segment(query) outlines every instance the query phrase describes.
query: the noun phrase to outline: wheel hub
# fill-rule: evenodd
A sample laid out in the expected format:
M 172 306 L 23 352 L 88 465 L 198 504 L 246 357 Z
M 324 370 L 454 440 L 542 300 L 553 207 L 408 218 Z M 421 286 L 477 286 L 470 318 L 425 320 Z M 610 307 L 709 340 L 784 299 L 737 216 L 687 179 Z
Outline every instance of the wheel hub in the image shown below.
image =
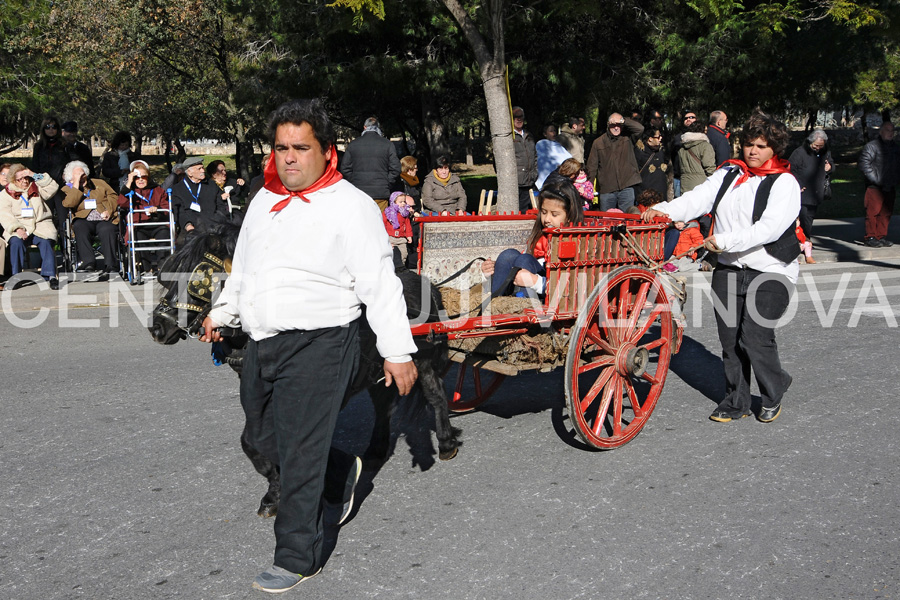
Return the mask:
M 616 354 L 616 365 L 618 373 L 623 376 L 629 375 L 639 377 L 644 374 L 649 364 L 649 352 L 646 348 L 638 347 L 631 343 L 627 343 L 622 345 Z

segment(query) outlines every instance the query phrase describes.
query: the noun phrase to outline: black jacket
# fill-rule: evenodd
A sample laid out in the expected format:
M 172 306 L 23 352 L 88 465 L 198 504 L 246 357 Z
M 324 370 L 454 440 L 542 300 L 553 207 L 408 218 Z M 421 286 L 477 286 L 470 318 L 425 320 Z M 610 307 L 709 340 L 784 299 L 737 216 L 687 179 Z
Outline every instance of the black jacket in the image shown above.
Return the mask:
M 64 183 L 62 176 L 65 166 L 69 160 L 65 148 L 65 142 L 60 138 L 56 138 L 51 144 L 45 144 L 43 140 L 38 141 L 34 146 L 31 166 L 31 170 L 37 173 L 48 173 L 61 187 Z M 113 188 L 118 190 L 118 184 Z M 87 166 L 91 166 L 89 162 Z
M 827 146 L 817 154 L 809 146 L 808 141 L 798 148 L 790 155 L 791 173 L 797 180 L 801 188 L 801 205 L 816 206 L 824 200 L 825 192 L 825 181 L 826 175 L 825 166 L 826 162 L 831 164 L 833 170 L 834 164 Z
M 673 184 L 674 175 L 672 162 L 663 147 L 655 152 L 645 145 L 644 141 L 640 140 L 635 144 L 634 152 L 642 182 L 635 187 L 636 196 L 646 189 L 653 189 L 659 192 L 662 200 L 666 201 L 674 199 Z
M 858 161 L 858 167 L 865 176 L 867 187 L 877 187 L 883 190 L 893 190 L 900 181 L 900 147 L 895 141 L 885 142 L 880 137 L 865 144 Z
M 707 137 L 714 150 L 715 156 L 715 162 L 717 167 L 721 165 L 725 160 L 732 158 L 731 153 L 731 146 L 726 133 L 715 125 L 709 125 L 707 128 Z
M 341 161 L 339 170 L 348 181 L 374 199 L 383 200 L 388 200 L 396 181 L 400 174 L 400 163 L 393 143 L 374 131 L 367 131 L 348 145 Z
M 172 206 L 177 224 L 183 231 L 189 223 L 199 230 L 205 230 L 215 214 L 225 218 L 228 214 L 227 204 L 221 197 L 221 191 L 216 184 L 203 181 L 198 184 L 192 182 L 189 178 L 185 177 L 182 181 L 174 185 L 172 193 Z M 201 211 L 192 210 L 191 205 L 196 201 L 199 205 Z
M 517 166 L 517 179 L 519 187 L 530 187 L 534 185 L 538 175 L 537 164 L 536 143 L 533 137 L 527 130 L 523 130 L 523 135 L 514 132 L 515 153 Z

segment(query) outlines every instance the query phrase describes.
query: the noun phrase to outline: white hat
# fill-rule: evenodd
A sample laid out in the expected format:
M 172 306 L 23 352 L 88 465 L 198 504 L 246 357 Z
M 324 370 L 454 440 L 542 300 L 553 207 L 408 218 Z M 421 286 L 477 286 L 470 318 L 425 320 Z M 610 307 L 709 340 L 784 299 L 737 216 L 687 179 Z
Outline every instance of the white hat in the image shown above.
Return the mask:
M 129 167 L 129 171 L 134 171 L 134 170 L 138 165 L 142 165 L 148 172 L 149 174 L 149 167 L 148 163 L 142 160 L 136 160 L 131 162 Z

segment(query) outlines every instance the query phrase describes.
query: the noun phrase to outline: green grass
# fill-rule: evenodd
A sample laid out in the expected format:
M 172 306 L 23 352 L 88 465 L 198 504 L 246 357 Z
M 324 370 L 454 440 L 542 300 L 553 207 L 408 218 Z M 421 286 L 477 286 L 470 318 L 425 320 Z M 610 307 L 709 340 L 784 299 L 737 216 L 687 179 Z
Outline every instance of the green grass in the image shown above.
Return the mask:
M 863 202 L 863 198 L 865 190 L 863 175 L 854 164 L 838 164 L 835 172 L 835 176 L 832 180 L 832 198 L 820 204 L 816 216 L 818 218 L 840 218 L 865 217 Z
M 471 175 L 473 176 L 461 176 L 460 179 L 467 195 L 467 210 L 473 213 L 477 212 L 479 205 L 481 190 L 497 190 L 497 180 L 496 176 Z M 493 202 L 496 206 L 496 197 Z

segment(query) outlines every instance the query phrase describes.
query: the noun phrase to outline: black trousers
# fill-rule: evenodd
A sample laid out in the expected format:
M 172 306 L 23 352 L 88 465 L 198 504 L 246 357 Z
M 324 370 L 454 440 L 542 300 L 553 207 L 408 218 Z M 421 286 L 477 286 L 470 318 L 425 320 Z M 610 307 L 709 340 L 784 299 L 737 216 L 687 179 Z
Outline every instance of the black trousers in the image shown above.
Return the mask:
M 250 444 L 279 466 L 282 488 L 274 529 L 276 540 L 274 564 L 300 575 L 311 575 L 323 565 L 323 494 L 331 501 L 339 501 L 343 494 L 346 475 L 353 457 L 331 449 L 333 432 L 359 360 L 358 321 L 347 326 L 308 331 L 292 330 L 257 342 L 250 340 L 244 359 L 241 380 L 241 402 L 245 413 Z M 326 490 L 326 471 L 329 484 Z
M 96 262 L 90 239 L 95 236 L 99 239 L 105 262 L 105 270 L 110 271 L 117 270 L 118 264 L 116 257 L 117 237 L 117 226 L 109 221 L 89 221 L 85 218 L 77 218 L 72 221 L 79 261 L 86 265 L 92 265 Z
M 785 313 L 793 286 L 785 277 L 749 269 L 741 269 L 719 266 L 713 272 L 711 288 L 716 302 L 714 306 L 725 374 L 726 394 L 718 409 L 750 413 L 751 404 L 750 381 L 751 371 L 755 374 L 764 409 L 779 404 L 791 381 L 790 375 L 782 369 L 775 337 L 774 323 Z
M 801 204 L 799 215 L 800 225 L 802 230 L 807 239 L 811 241 L 811 234 L 813 222 L 815 218 L 817 210 L 817 205 L 811 205 Z

